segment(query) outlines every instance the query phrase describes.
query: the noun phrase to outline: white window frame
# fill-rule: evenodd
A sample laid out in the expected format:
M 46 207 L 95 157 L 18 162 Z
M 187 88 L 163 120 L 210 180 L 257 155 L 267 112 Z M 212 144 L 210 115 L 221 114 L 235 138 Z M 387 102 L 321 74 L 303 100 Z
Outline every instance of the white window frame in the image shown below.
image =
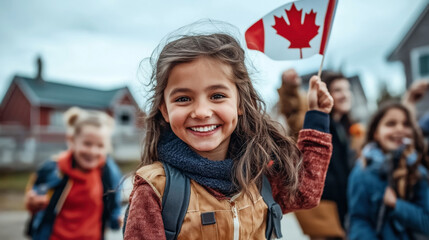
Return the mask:
M 131 126 L 131 127 L 135 125 L 136 115 L 134 106 L 120 105 L 115 108 L 115 119 L 118 127 L 119 126 L 123 127 L 126 126 Z M 127 113 L 129 114 L 130 120 L 129 124 L 126 125 L 122 124 L 120 117 L 121 117 L 122 113 Z
M 49 114 L 49 127 L 59 127 L 63 128 L 65 125 L 63 118 L 64 114 L 64 111 L 58 110 L 51 110 Z
M 424 46 L 412 49 L 410 54 L 411 56 L 411 70 L 413 81 L 413 82 L 419 79 L 425 78 L 429 78 L 429 74 L 425 75 L 420 75 L 420 71 L 419 67 L 420 63 L 419 60 L 422 55 L 429 55 L 429 45 L 425 46 Z

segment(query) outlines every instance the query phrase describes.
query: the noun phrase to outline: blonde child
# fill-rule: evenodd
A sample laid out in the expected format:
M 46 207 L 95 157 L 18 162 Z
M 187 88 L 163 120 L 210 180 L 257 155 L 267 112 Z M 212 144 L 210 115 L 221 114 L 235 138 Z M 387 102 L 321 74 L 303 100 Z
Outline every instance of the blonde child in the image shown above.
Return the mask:
M 411 113 L 404 105 L 397 103 L 388 103 L 377 111 L 369 124 L 366 140 L 366 144 L 362 152 L 363 156 L 354 168 L 350 176 L 348 184 L 348 202 L 350 218 L 350 228 L 348 234 L 349 240 L 360 239 L 387 239 L 391 240 L 400 239 L 404 240 L 411 239 L 426 239 L 429 235 L 429 190 L 427 170 L 422 164 L 425 160 L 425 149 L 420 130 L 417 126 Z M 426 235 L 426 238 L 419 238 L 418 235 Z
M 262 100 L 255 91 L 244 63 L 245 54 L 239 43 L 231 35 L 220 33 L 214 34 L 186 36 L 170 42 L 162 50 L 157 60 L 152 79 L 153 83 L 153 95 L 151 107 L 146 120 L 147 130 L 141 167 L 136 173 L 133 190 L 130 197 L 130 210 L 124 235 L 125 239 L 165 239 L 161 200 L 164 192 L 166 176 L 164 172 L 163 164 L 167 164 L 177 169 L 191 180 L 190 198 L 187 211 L 176 239 L 264 239 L 267 220 L 267 206 L 261 196 L 260 191 L 263 174 L 268 177 L 274 198 L 284 214 L 299 209 L 316 207 L 323 191 L 324 180 L 332 150 L 331 137 L 328 131 L 328 115 L 334 103 L 324 84 L 316 77 L 312 78 L 308 97 L 310 110 L 299 137 L 297 146 L 290 138 L 284 136 L 273 121 L 265 113 Z M 203 225 L 201 217 L 211 212 L 212 222 Z
M 31 188 L 27 193 L 25 201 L 27 209 L 32 213 L 32 220 L 28 226 L 29 235 L 34 239 L 62 239 L 86 239 L 96 240 L 103 239 L 105 226 L 114 229 L 118 229 L 120 225 L 120 195 L 118 190 L 121 174 L 119 169 L 111 157 L 107 155 L 111 146 L 110 141 L 114 120 L 105 113 L 97 111 L 88 111 L 74 107 L 65 112 L 65 120 L 67 127 L 67 138 L 68 150 L 46 162 L 36 172 Z

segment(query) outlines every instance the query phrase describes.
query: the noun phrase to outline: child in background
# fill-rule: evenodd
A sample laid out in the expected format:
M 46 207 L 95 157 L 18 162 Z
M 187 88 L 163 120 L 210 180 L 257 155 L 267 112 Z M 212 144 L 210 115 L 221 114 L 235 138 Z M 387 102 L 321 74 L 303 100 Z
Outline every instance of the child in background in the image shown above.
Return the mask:
M 353 170 L 349 179 L 348 197 L 350 218 L 350 227 L 348 235 L 350 240 L 365 239 L 400 239 L 404 240 L 416 238 L 418 234 L 429 235 L 429 187 L 427 177 L 427 169 L 422 166 L 425 156 L 424 146 L 420 130 L 417 126 L 409 110 L 404 106 L 398 103 L 390 103 L 379 109 L 372 119 L 369 125 L 366 140 L 366 144 L 362 151 L 362 157 Z
M 333 101 L 324 84 L 316 77 L 312 77 L 308 94 L 309 110 L 306 120 L 298 138 L 298 145 L 280 132 L 276 123 L 271 120 L 265 112 L 262 101 L 253 86 L 244 63 L 245 54 L 239 43 L 232 36 L 222 33 L 184 36 L 168 43 L 158 56 L 152 77 L 153 95 L 150 111 L 145 122 L 147 129 L 141 167 L 136 173 L 133 190 L 130 197 L 130 208 L 124 239 L 166 239 L 162 217 L 161 201 L 166 179 L 163 164 L 168 164 L 180 171 L 191 180 L 190 201 L 179 233 L 177 239 L 265 239 L 265 232 L 267 221 L 267 207 L 259 192 L 263 175 L 267 176 L 271 186 L 274 199 L 280 206 L 283 214 L 299 209 L 316 207 L 323 191 L 324 180 L 332 150 L 331 136 L 328 132 L 328 114 L 333 106 Z M 201 218 L 204 213 L 213 213 L 214 222 L 203 225 Z
M 119 229 L 121 221 L 120 214 L 120 192 L 118 191 L 121 174 L 119 169 L 111 157 L 107 155 L 111 147 L 111 135 L 114 124 L 114 120 L 104 112 L 94 111 L 87 111 L 74 107 L 65 112 L 65 120 L 67 127 L 67 136 L 68 150 L 46 162 L 40 167 L 33 178 L 34 182 L 26 195 L 26 207 L 33 215 L 28 231 L 32 239 L 49 239 L 53 240 L 60 239 L 78 239 L 99 240 L 104 238 L 105 226 L 114 229 Z

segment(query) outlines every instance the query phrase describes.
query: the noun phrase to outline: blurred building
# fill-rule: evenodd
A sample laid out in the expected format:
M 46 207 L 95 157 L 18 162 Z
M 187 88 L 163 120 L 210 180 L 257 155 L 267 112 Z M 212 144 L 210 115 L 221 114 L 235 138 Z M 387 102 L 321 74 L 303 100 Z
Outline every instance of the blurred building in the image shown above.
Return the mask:
M 42 76 L 42 62 L 38 58 L 38 71 L 37 76 L 32 78 L 16 75 L 9 86 L 5 95 L 0 104 L 0 168 L 32 168 L 59 151 L 66 149 L 65 138 L 65 127 L 63 121 L 63 113 L 69 108 L 73 106 L 89 109 L 104 111 L 115 118 L 116 122 L 113 144 L 114 145 L 113 154 L 115 158 L 120 161 L 140 159 L 140 147 L 141 131 L 139 131 L 141 124 L 138 119 L 144 115 L 127 87 L 123 87 L 110 90 L 101 90 L 82 87 L 47 81 Z
M 408 88 L 414 81 L 425 78 L 429 80 L 429 3 L 427 3 L 420 14 L 409 28 L 405 35 L 396 46 L 388 57 L 388 61 L 401 61 L 404 67 L 406 79 L 406 87 Z M 425 98 L 418 104 L 419 111 L 429 111 L 429 94 L 425 94 Z

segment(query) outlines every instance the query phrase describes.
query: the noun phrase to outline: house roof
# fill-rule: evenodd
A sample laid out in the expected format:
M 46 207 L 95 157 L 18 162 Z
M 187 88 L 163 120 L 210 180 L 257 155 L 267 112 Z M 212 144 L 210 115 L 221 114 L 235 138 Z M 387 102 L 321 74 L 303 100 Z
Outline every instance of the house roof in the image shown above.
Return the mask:
M 101 90 L 58 83 L 20 76 L 15 76 L 14 81 L 28 97 L 32 104 L 42 106 L 49 106 L 62 107 L 77 106 L 98 109 L 105 109 L 109 108 L 119 94 L 123 91 L 128 91 L 127 87 L 125 87 L 109 90 Z
M 402 49 L 403 47 L 408 41 L 413 34 L 414 32 L 419 26 L 421 22 L 428 13 L 429 15 L 429 3 L 427 3 L 425 7 L 422 11 L 420 15 L 418 17 L 414 22 L 414 23 L 406 34 L 399 43 L 393 50 L 391 54 L 389 55 L 387 59 L 390 61 L 394 61 L 399 60 L 399 53 Z

